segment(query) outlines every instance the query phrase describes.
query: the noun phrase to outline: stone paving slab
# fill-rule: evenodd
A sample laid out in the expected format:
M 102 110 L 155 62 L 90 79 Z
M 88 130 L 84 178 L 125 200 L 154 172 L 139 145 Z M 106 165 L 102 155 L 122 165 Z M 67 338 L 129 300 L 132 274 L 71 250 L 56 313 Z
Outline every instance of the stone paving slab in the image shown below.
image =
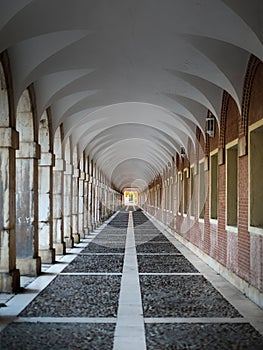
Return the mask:
M 87 256 L 89 255 L 83 255 L 79 254 L 63 271 L 64 273 L 67 272 L 108 272 L 106 273 L 122 272 L 123 262 L 124 255 L 115 255 L 111 256 L 107 255 L 98 255 L 100 256 L 93 255 Z
M 263 336 L 258 333 L 253 327 L 248 324 L 213 324 L 145 324 L 146 336 L 147 350 L 166 349 L 176 350 L 177 349 L 184 350 L 188 349 L 203 350 L 228 350 L 232 349 L 241 350 L 263 350 Z
M 226 300 L 204 277 L 199 275 L 173 276 L 158 276 L 140 275 L 140 282 L 144 313 L 144 317 L 241 317 L 237 310 L 229 303 Z
M 110 317 L 116 317 L 117 313 L 118 302 L 121 280 L 121 276 L 99 276 L 61 275 L 58 276 L 21 312 L 19 316 L 24 317 Z
M 137 249 L 137 253 L 168 253 L 166 254 L 173 253 L 180 253 L 180 251 L 172 244 L 168 242 L 163 243 L 153 242 L 146 242 L 148 243 L 138 244 L 137 243 L 136 251 Z
M 38 323 L 34 324 L 30 323 L 23 323 L 17 324 L 13 323 L 4 329 L 4 331 L 0 333 L 0 346 L 1 350 L 61 350 L 69 349 L 72 350 L 78 349 L 85 350 L 96 350 L 100 349 L 107 350 L 111 350 L 113 345 L 114 332 L 115 328 L 115 324 L 102 324 L 60 323 Z
M 139 255 L 137 256 L 139 272 L 142 273 L 166 273 L 183 272 L 188 273 L 193 272 L 198 272 L 198 270 L 183 256 L 160 255 L 150 256 Z

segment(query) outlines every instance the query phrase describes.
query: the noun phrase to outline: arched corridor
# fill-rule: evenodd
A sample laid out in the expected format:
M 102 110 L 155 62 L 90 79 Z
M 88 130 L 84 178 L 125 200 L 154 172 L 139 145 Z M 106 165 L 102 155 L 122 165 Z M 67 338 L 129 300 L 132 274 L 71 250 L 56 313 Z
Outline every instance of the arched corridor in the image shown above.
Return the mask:
M 138 338 L 138 348 L 203 348 L 211 346 L 200 334 L 212 332 L 227 332 L 226 340 L 234 332 L 247 333 L 248 338 L 228 346 L 245 348 L 260 346 L 263 320 L 263 182 L 263 62 L 262 1 L 209 0 L 151 0 L 0 0 L 0 307 L 3 327 L 0 338 L 8 349 L 8 334 L 18 327 L 33 327 L 36 317 L 41 318 L 31 342 L 43 327 L 54 327 L 46 321 L 57 316 L 40 311 L 45 302 L 40 298 L 58 283 L 50 303 L 51 309 L 62 292 L 80 302 L 75 305 L 76 315 L 62 314 L 64 328 L 89 326 L 92 345 L 93 333 L 100 332 L 103 344 L 94 343 L 95 348 L 107 346 L 126 350 L 129 342 L 135 347 Z M 114 295 L 115 309 L 106 315 L 96 310 L 83 316 L 81 309 L 91 310 L 93 301 L 100 296 L 96 288 L 104 288 L 102 278 L 116 281 L 103 290 L 104 295 Z M 40 300 L 39 315 L 30 320 L 27 310 Z M 189 344 L 174 336 L 177 331 L 184 337 L 186 333 L 199 334 L 195 342 L 189 337 Z M 214 308 L 214 313 L 204 308 L 203 295 Z M 102 298 L 94 302 L 102 308 L 112 307 Z M 23 311 L 18 302 L 29 297 Z M 82 292 L 81 280 L 85 277 L 89 281 Z M 224 313 L 224 304 L 237 311 Z M 189 312 L 189 304 L 199 312 Z M 67 285 L 59 284 L 63 279 L 69 281 Z M 227 286 L 227 292 L 220 287 L 221 283 Z M 126 335 L 127 326 L 133 341 Z M 221 302 L 221 312 L 215 312 Z M 104 321 L 96 328 L 101 317 Z M 121 342 L 124 333 L 125 347 Z

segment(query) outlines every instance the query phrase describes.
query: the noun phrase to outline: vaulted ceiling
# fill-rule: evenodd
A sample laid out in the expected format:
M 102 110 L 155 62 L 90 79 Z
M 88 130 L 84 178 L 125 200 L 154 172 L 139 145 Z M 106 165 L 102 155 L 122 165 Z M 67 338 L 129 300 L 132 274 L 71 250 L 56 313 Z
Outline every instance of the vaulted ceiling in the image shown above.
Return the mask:
M 263 60 L 263 0 L 64 0 L 0 0 L 0 51 L 8 50 L 12 67 L 15 98 L 16 104 L 24 89 L 34 82 L 39 118 L 47 107 L 51 107 L 54 131 L 62 122 L 66 137 L 71 136 L 73 144 L 86 151 L 101 170 L 119 190 L 129 186 L 142 188 L 164 169 L 181 146 L 186 146 L 189 138 L 194 142 L 196 125 L 204 132 L 207 110 L 211 111 L 219 122 L 222 94 L 225 89 L 232 97 L 241 111 L 242 82 L 250 53 Z

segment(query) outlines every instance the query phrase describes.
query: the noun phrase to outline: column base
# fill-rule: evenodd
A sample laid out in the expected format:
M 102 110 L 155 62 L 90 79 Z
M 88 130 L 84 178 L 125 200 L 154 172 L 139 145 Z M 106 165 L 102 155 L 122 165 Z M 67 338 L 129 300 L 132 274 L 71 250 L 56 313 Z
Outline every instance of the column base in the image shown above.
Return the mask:
M 84 232 L 85 234 L 84 239 L 86 236 L 87 238 L 90 232 L 89 228 L 87 227 L 88 228 L 84 228 Z
M 54 264 L 55 262 L 55 249 L 53 248 L 49 249 L 39 249 L 39 254 L 42 263 L 50 264 Z
M 0 275 L 0 292 L 5 293 L 18 293 L 20 289 L 20 272 L 18 269 L 14 269 L 13 271 L 9 273 L 5 272 L 1 272 Z
M 80 243 L 80 234 L 79 233 L 75 233 L 74 235 L 73 233 L 73 239 L 74 243 Z
M 64 237 L 66 248 L 73 248 L 74 246 L 74 242 L 72 237 Z
M 39 257 L 35 257 L 37 258 L 28 258 L 20 259 L 22 258 L 17 258 L 16 262 L 19 269 L 21 275 L 32 276 L 39 276 L 41 273 L 41 258 Z
M 80 239 L 84 239 L 85 237 L 85 231 L 83 228 L 83 232 L 80 232 L 79 236 L 80 234 Z
M 53 243 L 53 246 L 55 250 L 55 254 L 58 255 L 65 255 L 66 253 L 66 246 L 65 242 L 61 242 L 63 243 Z

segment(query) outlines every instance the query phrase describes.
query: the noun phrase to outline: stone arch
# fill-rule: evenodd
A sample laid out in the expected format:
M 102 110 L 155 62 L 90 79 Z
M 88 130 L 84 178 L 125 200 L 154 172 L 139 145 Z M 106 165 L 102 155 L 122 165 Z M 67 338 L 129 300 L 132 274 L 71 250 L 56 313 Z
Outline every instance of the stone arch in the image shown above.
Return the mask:
M 251 55 L 249 60 L 245 77 L 244 84 L 242 104 L 242 117 L 240 127 L 240 136 L 247 136 L 249 122 L 250 123 L 257 120 L 252 120 L 253 116 L 253 113 L 250 113 L 252 105 L 254 101 L 255 97 L 255 85 L 259 85 L 258 87 L 262 92 L 262 87 L 257 81 L 258 77 L 260 77 L 260 73 L 262 76 L 262 62 L 255 56 Z
M 40 118 L 39 129 L 39 142 L 41 146 L 41 156 L 39 160 L 38 178 L 39 180 L 39 221 L 38 225 L 39 229 L 39 254 L 43 263 L 55 263 L 55 251 L 53 248 L 53 222 L 52 218 L 53 206 L 53 195 L 52 197 L 53 183 L 52 168 L 54 165 L 54 158 L 52 150 L 53 149 L 51 139 L 51 121 L 49 112 L 45 111 Z
M 62 126 L 59 126 L 56 130 L 54 134 L 53 141 L 53 149 L 55 160 L 55 164 L 53 168 L 53 190 L 52 194 L 53 198 L 53 234 L 53 247 L 55 248 L 56 254 L 63 255 L 66 253 L 66 248 L 64 240 L 63 217 L 63 175 L 65 168 L 65 162 L 63 158 L 63 151 L 62 147 L 63 131 Z
M 16 120 L 16 126 L 19 133 L 19 149 L 16 154 L 16 234 L 17 264 L 22 274 L 35 276 L 41 273 L 41 261 L 38 255 L 38 161 L 40 154 L 40 148 L 37 142 L 36 131 L 36 116 L 34 112 L 33 101 L 34 101 L 32 88 L 24 90 L 18 102 Z
M 0 54 L 0 199 L 0 234 L 1 238 L 0 243 L 0 292 L 18 292 L 20 285 L 20 279 L 19 272 L 16 268 L 16 244 L 15 221 L 16 216 L 15 201 L 15 178 L 14 174 L 15 168 L 15 151 L 18 146 L 18 134 L 14 128 L 13 104 L 11 96 L 12 92 L 11 79 L 8 57 L 6 53 Z

